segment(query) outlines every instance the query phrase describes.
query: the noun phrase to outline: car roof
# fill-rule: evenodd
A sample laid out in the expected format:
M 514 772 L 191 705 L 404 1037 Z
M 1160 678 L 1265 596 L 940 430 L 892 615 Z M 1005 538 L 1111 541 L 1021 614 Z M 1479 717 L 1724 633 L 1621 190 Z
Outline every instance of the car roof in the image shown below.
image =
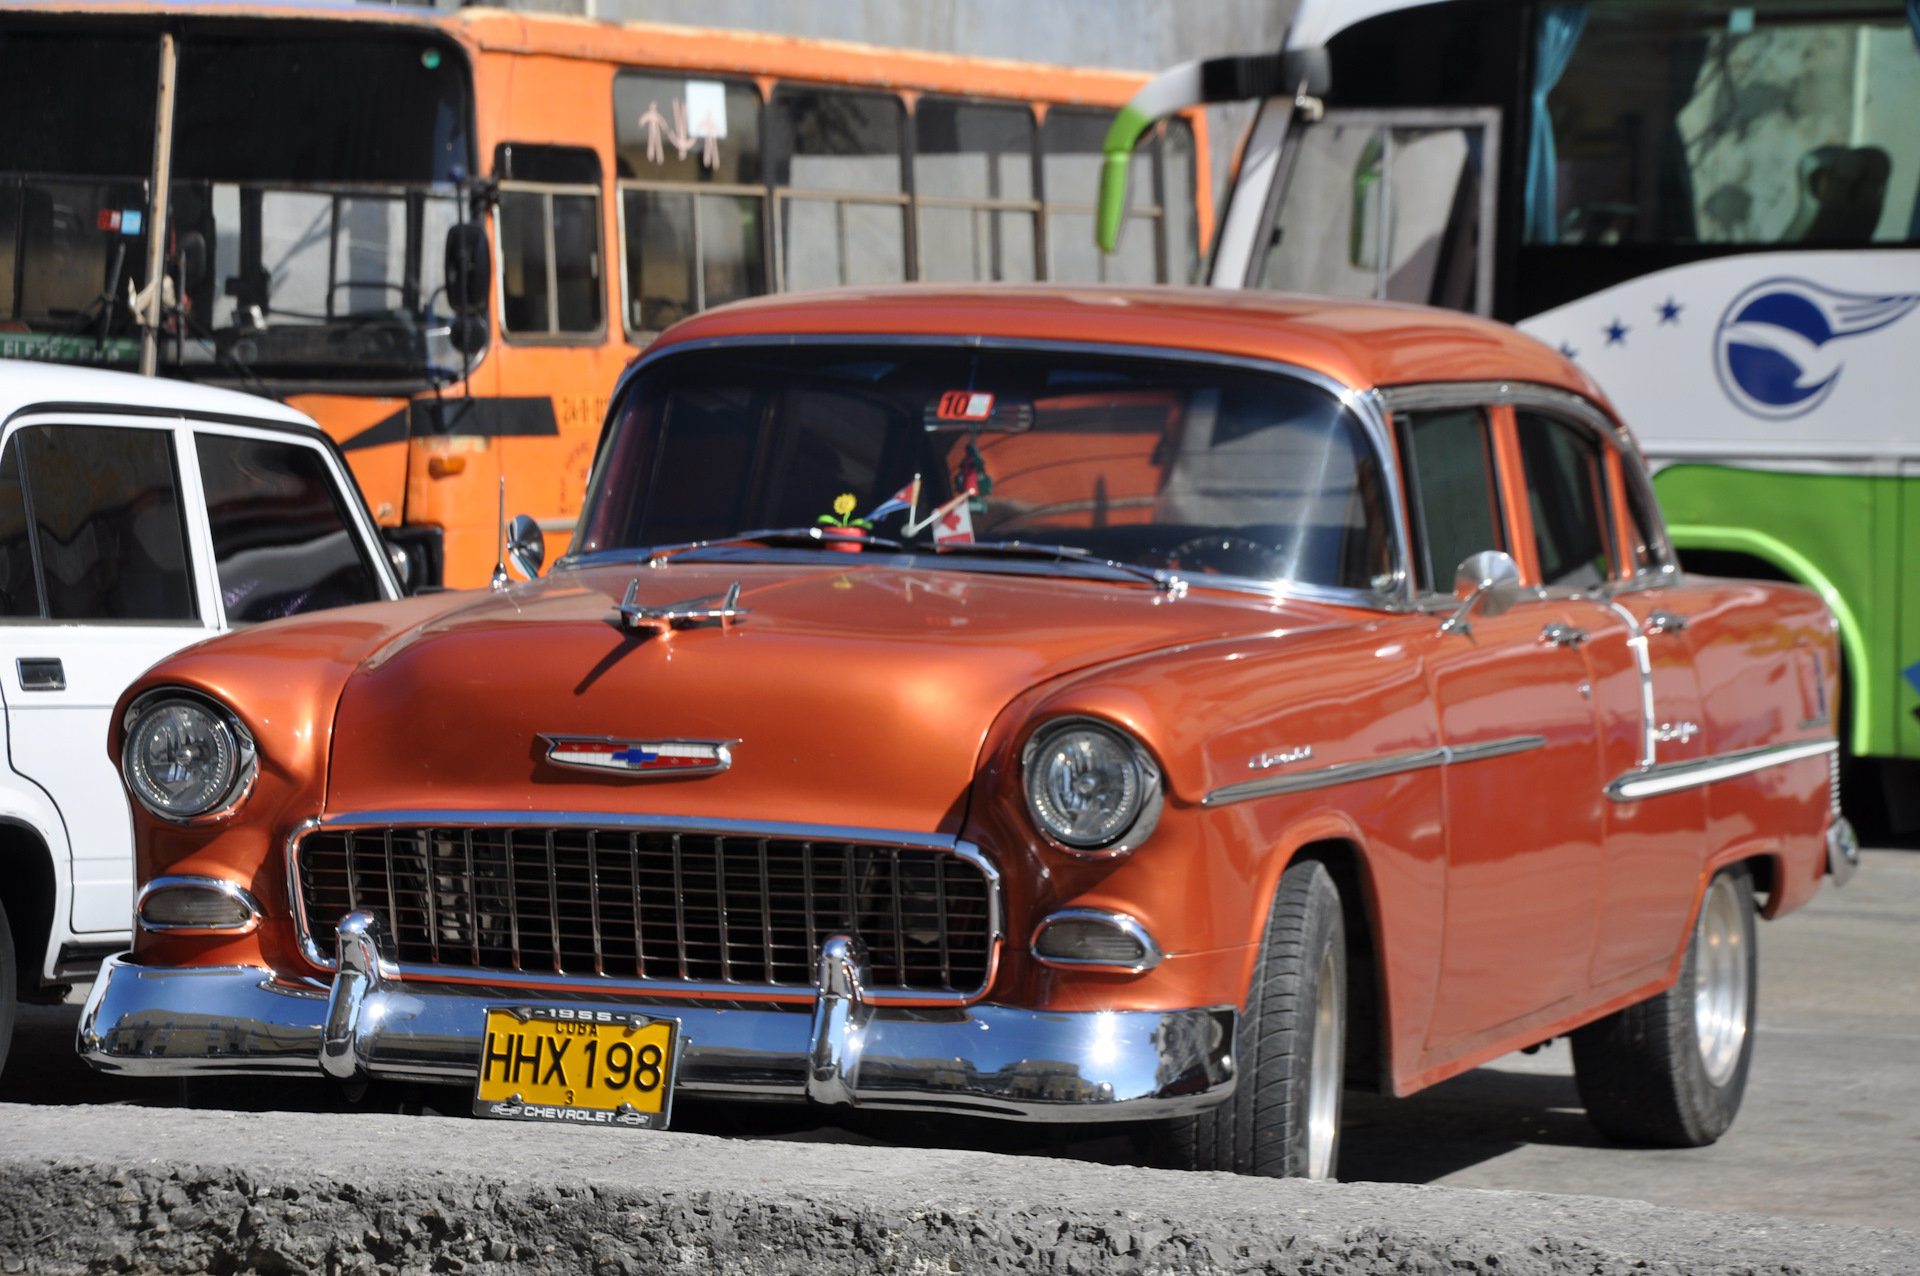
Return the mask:
M 0 359 L 0 423 L 26 410 L 58 405 L 72 411 L 78 407 L 132 409 L 138 412 L 156 412 L 263 425 L 281 425 L 318 433 L 318 425 L 307 415 L 271 399 L 169 378 L 139 376 L 133 373 L 34 361 Z
M 831 335 L 894 337 L 905 335 L 972 337 L 1157 347 L 1281 362 L 1317 371 L 1355 390 L 1419 383 L 1513 381 L 1554 386 L 1605 404 L 1599 388 L 1562 354 L 1502 323 L 1428 306 L 1205 288 L 1131 288 L 1000 285 L 914 285 L 782 294 L 735 303 L 686 319 L 661 335 L 647 354 L 703 340 L 760 336 Z

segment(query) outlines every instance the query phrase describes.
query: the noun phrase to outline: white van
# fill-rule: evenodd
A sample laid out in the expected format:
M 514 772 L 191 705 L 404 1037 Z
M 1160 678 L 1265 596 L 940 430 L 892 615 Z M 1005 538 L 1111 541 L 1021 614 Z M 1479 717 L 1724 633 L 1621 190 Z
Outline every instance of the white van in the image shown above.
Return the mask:
M 398 598 L 405 564 L 385 546 L 339 449 L 307 416 L 270 400 L 191 384 L 88 369 L 0 360 L 0 698 L 4 705 L 8 765 L 0 770 L 0 1068 L 5 1064 L 16 999 L 57 1000 L 72 982 L 92 979 L 103 957 L 129 947 L 134 872 L 128 800 L 106 745 L 110 713 L 125 686 L 161 657 L 232 628 L 323 608 Z

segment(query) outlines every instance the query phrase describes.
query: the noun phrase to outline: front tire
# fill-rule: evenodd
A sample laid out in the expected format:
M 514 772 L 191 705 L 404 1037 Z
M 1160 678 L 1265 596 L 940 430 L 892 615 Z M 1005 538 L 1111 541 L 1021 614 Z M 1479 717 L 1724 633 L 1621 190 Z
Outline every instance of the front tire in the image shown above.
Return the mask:
M 1592 1123 L 1609 1138 L 1621 1143 L 1665 1147 L 1699 1147 L 1714 1143 L 1731 1125 L 1742 1101 L 1751 1058 L 1757 987 L 1753 891 L 1750 874 L 1743 864 L 1718 873 L 1706 891 L 1677 984 L 1654 997 L 1581 1028 L 1571 1034 L 1577 1084 Z
M 1300 861 L 1283 872 L 1234 1046 L 1238 1085 L 1229 1100 L 1197 1116 L 1162 1122 L 1151 1139 L 1156 1160 L 1173 1168 L 1225 1171 L 1270 1177 L 1333 1178 L 1337 1164 L 1347 1005 L 1347 950 L 1341 899 L 1330 873 L 1318 861 Z
M 18 975 L 15 951 L 10 928 L 4 906 L 0 906 L 0 1074 L 4 1071 L 15 1027 L 18 985 Z

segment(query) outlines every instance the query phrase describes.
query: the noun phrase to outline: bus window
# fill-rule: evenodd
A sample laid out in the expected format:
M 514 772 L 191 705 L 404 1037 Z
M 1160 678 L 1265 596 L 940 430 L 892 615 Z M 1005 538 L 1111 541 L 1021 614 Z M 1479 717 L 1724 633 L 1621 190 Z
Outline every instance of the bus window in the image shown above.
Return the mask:
M 1139 154 L 1131 168 L 1127 216 L 1114 254 L 1102 255 L 1094 245 L 1093 227 L 1105 136 L 1114 118 L 1113 112 L 1057 107 L 1048 110 L 1042 132 L 1048 278 L 1055 281 L 1151 284 L 1165 278 L 1157 238 L 1160 212 L 1158 165 Z M 1156 144 L 1151 134 L 1140 148 L 1152 152 Z
M 1492 117 L 1457 124 L 1421 119 L 1418 112 L 1331 111 L 1321 123 L 1301 131 L 1259 279 L 1260 288 L 1433 304 L 1464 310 L 1480 309 L 1481 262 L 1484 148 Z
M 1032 111 L 1024 105 L 992 105 L 924 97 L 915 108 L 914 188 L 918 214 L 919 279 L 934 281 L 1034 280 L 1036 276 L 1037 217 L 1040 206 L 1034 197 L 1034 125 Z
M 495 173 L 500 180 L 498 223 L 503 329 L 513 337 L 574 340 L 597 337 L 602 332 L 599 192 L 600 170 L 597 155 L 585 148 L 501 144 L 496 150 Z
M 767 132 L 769 169 L 777 206 L 779 277 L 784 290 L 904 281 L 907 277 L 906 226 L 909 198 L 906 193 L 902 150 L 905 116 L 901 101 L 891 94 L 782 86 L 772 95 Z
M 1163 234 L 1166 245 L 1166 270 L 1164 282 L 1182 284 L 1198 282 L 1201 261 L 1199 220 L 1194 201 L 1195 184 L 1199 179 L 1195 164 L 1196 146 L 1192 126 L 1186 119 L 1176 117 L 1165 122 L 1162 143 Z
M 750 82 L 677 77 L 622 71 L 615 76 L 614 99 L 625 305 L 624 323 L 629 338 L 639 341 L 704 308 L 767 292 L 765 224 L 766 191 L 761 163 L 759 94 Z
M 1525 193 L 1527 243 L 1576 245 L 1726 243 L 1841 245 L 1908 241 L 1920 234 L 1915 214 L 1920 181 L 1920 38 L 1907 9 L 1890 0 L 1870 0 L 1840 8 L 1808 0 L 1756 8 L 1712 0 L 1598 0 L 1544 10 L 1535 38 L 1540 50 L 1532 89 L 1547 111 L 1534 118 Z

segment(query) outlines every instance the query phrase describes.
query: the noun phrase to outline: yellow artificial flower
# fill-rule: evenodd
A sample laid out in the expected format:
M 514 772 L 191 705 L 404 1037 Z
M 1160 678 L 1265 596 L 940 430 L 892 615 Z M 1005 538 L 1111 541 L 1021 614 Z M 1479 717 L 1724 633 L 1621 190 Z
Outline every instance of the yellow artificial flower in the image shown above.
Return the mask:
M 852 512 L 856 505 L 856 498 L 850 492 L 839 496 L 833 501 L 833 508 L 836 514 L 844 518 Z

